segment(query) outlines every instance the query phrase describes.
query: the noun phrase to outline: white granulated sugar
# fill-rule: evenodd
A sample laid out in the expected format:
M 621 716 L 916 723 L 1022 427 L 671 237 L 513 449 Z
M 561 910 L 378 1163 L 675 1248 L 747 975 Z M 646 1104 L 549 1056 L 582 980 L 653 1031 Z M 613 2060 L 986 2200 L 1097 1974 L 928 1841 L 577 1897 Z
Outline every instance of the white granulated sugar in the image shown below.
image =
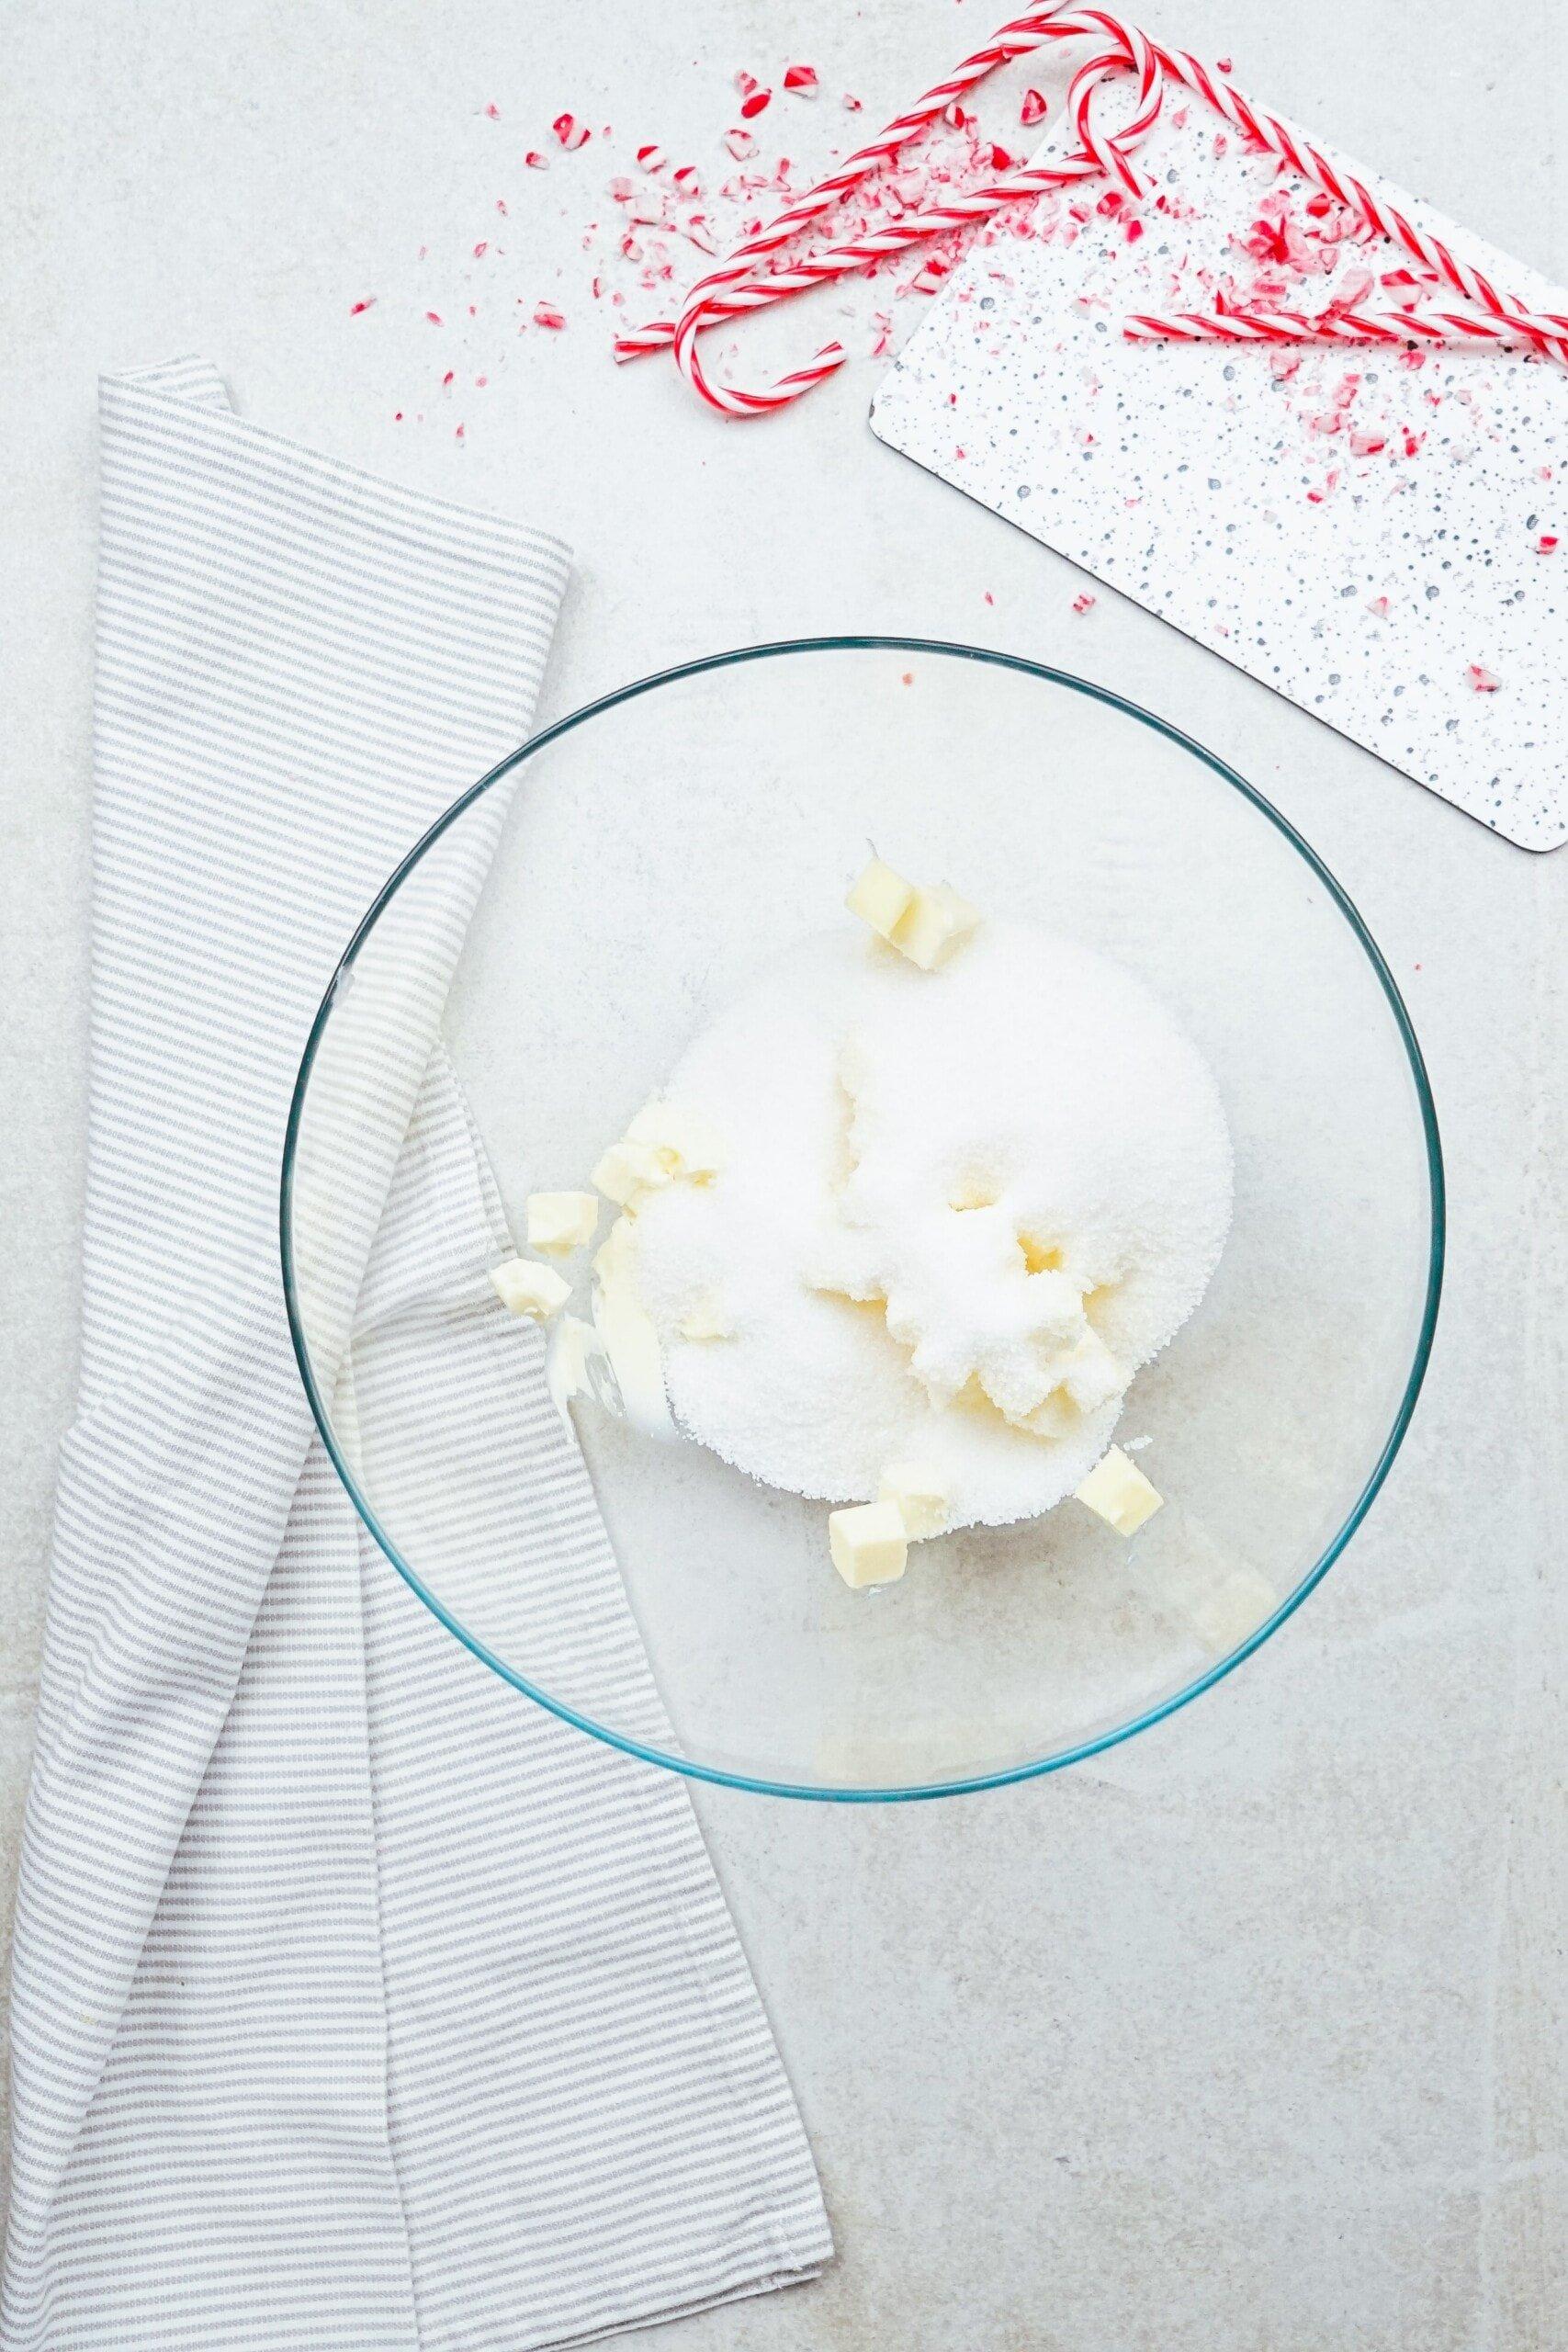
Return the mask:
M 842 930 L 802 939 L 776 960 L 691 1046 L 668 1080 L 666 1097 L 707 1118 L 725 1143 L 724 1167 L 709 1184 L 674 1184 L 639 1203 L 631 1276 L 661 1341 L 671 1408 L 682 1430 L 763 1482 L 834 1502 L 871 1499 L 890 1460 L 919 1461 L 949 1482 L 954 1525 L 1006 1522 L 1047 1510 L 1077 1486 L 1109 1444 L 1132 1375 L 1165 1345 L 1200 1301 L 1220 1255 L 1231 1214 L 1231 1154 L 1224 1114 L 1209 1069 L 1156 999 L 1127 971 L 1079 946 L 1014 922 L 987 922 L 940 972 L 925 973 L 864 933 Z M 718 1309 L 731 1337 L 683 1340 L 681 1322 Z

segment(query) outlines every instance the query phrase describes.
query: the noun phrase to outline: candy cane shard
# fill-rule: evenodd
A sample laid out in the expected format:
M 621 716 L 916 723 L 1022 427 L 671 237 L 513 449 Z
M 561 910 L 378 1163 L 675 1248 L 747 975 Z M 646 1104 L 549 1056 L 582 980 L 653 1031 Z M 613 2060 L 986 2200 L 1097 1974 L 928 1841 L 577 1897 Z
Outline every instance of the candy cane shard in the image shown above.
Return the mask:
M 1158 118 L 1168 84 L 1195 92 L 1249 142 L 1272 153 L 1417 262 L 1433 289 L 1449 288 L 1465 307 L 1395 313 L 1326 312 L 1310 327 L 1270 333 L 1264 317 L 1292 321 L 1301 314 L 1207 312 L 1129 322 L 1136 339 L 1240 340 L 1419 340 L 1515 342 L 1568 360 L 1568 319 L 1533 313 L 1529 304 L 1498 289 L 1482 271 L 1336 165 L 1277 118 L 1254 106 L 1220 71 L 1190 53 L 1170 50 L 1108 10 L 1055 3 L 1015 18 L 886 129 L 737 248 L 725 263 L 691 287 L 678 318 L 656 321 L 619 337 L 614 350 L 620 361 L 669 348 L 698 396 L 721 413 L 761 414 L 788 404 L 836 372 L 847 355 L 836 340 L 769 387 L 755 390 L 714 382 L 703 368 L 698 338 L 712 325 L 784 300 L 1051 188 L 1103 176 L 1136 197 L 1145 187 L 1133 157 Z M 781 267 L 756 271 L 960 101 L 995 69 L 1058 40 L 1094 39 L 1110 44 L 1077 71 L 1068 90 L 1067 109 L 1079 147 L 1055 163 L 1015 170 L 943 203 Z M 1116 133 L 1104 132 L 1095 117 L 1099 91 L 1130 71 L 1139 82 L 1135 113 Z M 1372 322 L 1371 333 L 1352 334 L 1352 322 Z M 1425 322 L 1400 330 L 1395 322 L 1415 317 Z

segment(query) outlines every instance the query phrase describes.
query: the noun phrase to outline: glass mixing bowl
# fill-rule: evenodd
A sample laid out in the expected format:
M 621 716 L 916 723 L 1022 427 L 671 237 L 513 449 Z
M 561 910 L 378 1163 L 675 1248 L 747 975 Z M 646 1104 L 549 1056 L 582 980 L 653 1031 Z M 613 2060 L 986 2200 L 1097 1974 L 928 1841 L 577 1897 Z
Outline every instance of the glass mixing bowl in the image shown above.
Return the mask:
M 1098 686 L 1014 657 L 953 645 L 854 638 L 746 649 L 645 679 L 543 731 L 460 798 L 392 876 L 351 940 L 312 1030 L 297 1086 L 283 1170 L 282 1242 L 288 1309 L 302 1373 L 326 1446 L 375 1541 L 448 1630 L 521 1693 L 604 1739 L 683 1772 L 782 1793 L 850 1799 L 935 1795 L 1047 1771 L 1128 1736 L 1217 1682 L 1297 1608 L 1345 1547 L 1380 1487 L 1411 1417 L 1431 1344 L 1442 1263 L 1442 1170 L 1432 1100 L 1411 1023 L 1386 966 L 1348 897 L 1302 839 L 1240 775 L 1157 719 Z M 452 1337 L 538 1351 L 539 1335 L 504 1315 L 478 1257 L 434 1232 L 385 1296 L 361 1281 L 412 1106 L 434 1055 L 458 1081 L 512 1234 L 532 1189 L 575 1187 L 750 967 L 798 934 L 833 923 L 869 840 L 901 871 L 952 878 L 979 907 L 1069 933 L 1142 974 L 1201 1047 L 1222 1090 L 1236 1153 L 1235 1227 L 1207 1297 L 1168 1350 L 1134 1381 L 1120 1431 L 1168 1501 L 1130 1544 L 1071 1499 L 1040 1520 L 921 1544 L 900 1583 L 852 1592 L 829 1565 L 825 1507 L 756 1485 L 694 1443 L 659 1443 L 591 1402 L 574 1408 L 583 1454 L 612 1545 L 563 1592 L 528 1476 L 537 1418 L 496 1434 L 453 1390 Z M 422 1193 L 400 1182 L 395 1214 L 418 1225 Z M 536 1358 L 513 1359 L 537 1403 Z

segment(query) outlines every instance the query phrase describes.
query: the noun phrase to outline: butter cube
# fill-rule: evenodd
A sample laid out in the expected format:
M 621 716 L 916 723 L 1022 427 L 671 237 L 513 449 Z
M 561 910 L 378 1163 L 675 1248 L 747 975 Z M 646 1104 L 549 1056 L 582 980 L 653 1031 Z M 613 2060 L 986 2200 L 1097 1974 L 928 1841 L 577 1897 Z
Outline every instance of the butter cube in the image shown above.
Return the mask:
M 599 1216 L 599 1203 L 593 1194 L 581 1192 L 540 1192 L 529 1195 L 525 1203 L 528 1247 L 564 1254 L 583 1247 L 592 1238 Z
M 891 933 L 891 944 L 919 968 L 930 971 L 942 965 L 956 945 L 975 930 L 980 919 L 978 910 L 946 884 L 929 888 L 916 888 L 908 906 Z
M 638 1300 L 624 1253 L 595 1289 L 592 1304 L 594 1326 L 615 1379 L 627 1422 L 651 1436 L 672 1441 L 678 1434 L 669 1407 L 663 1374 L 662 1356 L 655 1327 Z
M 854 1589 L 896 1580 L 904 1575 L 908 1561 L 908 1538 L 899 1508 L 893 1502 L 881 1500 L 834 1511 L 829 1518 L 829 1544 L 832 1563 L 846 1584 Z
M 592 1181 L 597 1190 L 618 1205 L 630 1208 L 648 1191 L 660 1188 L 670 1182 L 672 1171 L 653 1146 L 624 1140 L 610 1146 L 592 1170 Z
M 1081 1412 L 1091 1412 L 1122 1393 L 1126 1384 L 1115 1359 L 1099 1334 L 1090 1328 L 1081 1336 L 1069 1353 L 1053 1369 L 1074 1406 Z
M 899 1513 L 907 1535 L 911 1542 L 928 1539 L 940 1533 L 948 1523 L 951 1509 L 951 1490 L 942 1476 L 918 1462 L 899 1461 L 887 1465 L 879 1480 L 879 1500 L 895 1505 Z
M 720 1138 L 701 1114 L 677 1102 L 654 1099 L 635 1116 L 626 1131 L 626 1142 L 633 1147 L 653 1150 L 666 1176 L 704 1182 L 721 1170 L 726 1157 Z
M 721 1340 L 734 1336 L 734 1323 L 716 1298 L 710 1297 L 702 1300 L 682 1317 L 678 1327 L 681 1338 L 694 1341 Z
M 846 896 L 846 907 L 883 939 L 892 944 L 896 929 L 909 909 L 916 895 L 914 887 L 874 854 Z
M 1124 1537 L 1131 1537 L 1163 1504 L 1163 1498 L 1122 1448 L 1113 1445 L 1075 1492 L 1077 1498 Z
M 525 1258 L 514 1258 L 490 1271 L 491 1283 L 503 1304 L 514 1314 L 541 1323 L 558 1312 L 570 1295 L 570 1285 L 553 1269 Z
M 593 1394 L 589 1367 L 592 1357 L 603 1352 L 593 1326 L 572 1315 L 562 1315 L 552 1330 L 546 1364 L 547 1382 L 553 1401 L 563 1420 L 570 1426 L 569 1405 L 578 1396 Z
M 632 1216 L 627 1212 L 615 1219 L 592 1262 L 594 1272 L 606 1283 L 629 1271 L 636 1242 L 635 1223 Z

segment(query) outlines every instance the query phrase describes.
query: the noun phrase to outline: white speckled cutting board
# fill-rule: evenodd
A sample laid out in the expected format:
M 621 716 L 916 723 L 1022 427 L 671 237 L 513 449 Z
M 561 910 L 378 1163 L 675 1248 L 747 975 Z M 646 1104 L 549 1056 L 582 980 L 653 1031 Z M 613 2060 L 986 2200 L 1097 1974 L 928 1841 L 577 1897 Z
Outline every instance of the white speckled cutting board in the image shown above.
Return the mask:
M 1568 840 L 1568 368 L 1517 354 L 1425 352 L 1417 365 L 1372 346 L 1310 347 L 1301 356 L 1252 346 L 1134 345 L 1121 332 L 1128 312 L 1208 308 L 1213 286 L 1311 311 L 1353 292 L 1352 276 L 1371 272 L 1374 301 L 1399 298 L 1376 281 L 1405 262 L 1393 245 L 1342 234 L 1348 219 L 1308 209 L 1314 191 L 1267 156 L 1248 153 L 1199 99 L 1165 114 L 1141 157 L 1157 194 L 1102 209 L 1103 185 L 1051 197 L 972 250 L 876 391 L 872 427 L 886 441 L 1521 846 L 1543 852 Z M 1516 293 L 1543 310 L 1568 311 L 1568 296 L 1407 195 L 1333 156 Z

